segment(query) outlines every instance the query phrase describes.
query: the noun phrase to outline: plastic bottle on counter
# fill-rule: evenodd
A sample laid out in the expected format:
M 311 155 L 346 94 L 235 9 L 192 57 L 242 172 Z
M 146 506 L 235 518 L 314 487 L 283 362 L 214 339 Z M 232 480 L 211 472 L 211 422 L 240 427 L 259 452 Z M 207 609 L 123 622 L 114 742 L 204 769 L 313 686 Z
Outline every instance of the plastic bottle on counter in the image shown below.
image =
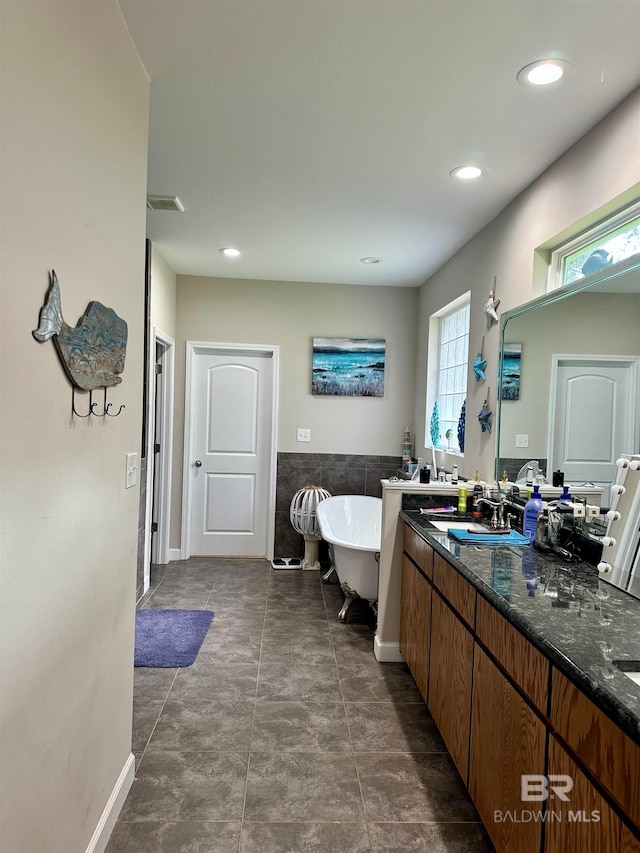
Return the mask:
M 452 468 L 451 482 L 455 485 L 458 483 L 458 466 L 454 464 Z
M 458 490 L 458 513 L 462 515 L 466 514 L 467 510 L 467 489 L 464 487 L 460 487 Z
M 539 486 L 535 485 L 533 489 L 533 493 L 531 497 L 525 505 L 523 521 L 523 534 L 532 542 L 536 540 L 538 515 L 542 510 L 542 499 L 539 490 Z
M 538 514 L 537 523 L 536 541 L 548 544 L 548 511 L 544 509 Z
M 482 519 L 482 507 L 478 502 L 481 497 L 483 497 L 483 489 L 481 484 L 475 484 L 473 491 L 473 497 L 472 514 L 475 519 Z
M 558 499 L 558 503 L 571 503 L 573 499 L 569 491 L 569 486 L 563 486 L 563 491 L 562 495 Z
M 409 427 L 407 426 L 405 429 L 402 444 L 402 466 L 403 470 L 408 471 L 412 455 L 412 445 Z

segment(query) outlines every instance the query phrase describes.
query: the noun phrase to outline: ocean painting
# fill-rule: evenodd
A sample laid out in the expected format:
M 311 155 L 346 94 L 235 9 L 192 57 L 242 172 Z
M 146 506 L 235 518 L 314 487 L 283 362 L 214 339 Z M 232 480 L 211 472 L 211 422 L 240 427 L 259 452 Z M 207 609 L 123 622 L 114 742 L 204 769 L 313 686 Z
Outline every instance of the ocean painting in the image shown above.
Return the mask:
M 514 401 L 519 400 L 520 392 L 522 344 L 505 343 L 503 349 L 501 399 Z
M 384 397 L 384 380 L 386 343 L 384 339 L 363 339 L 315 337 L 313 341 L 312 370 L 312 394 L 317 395 L 374 397 Z

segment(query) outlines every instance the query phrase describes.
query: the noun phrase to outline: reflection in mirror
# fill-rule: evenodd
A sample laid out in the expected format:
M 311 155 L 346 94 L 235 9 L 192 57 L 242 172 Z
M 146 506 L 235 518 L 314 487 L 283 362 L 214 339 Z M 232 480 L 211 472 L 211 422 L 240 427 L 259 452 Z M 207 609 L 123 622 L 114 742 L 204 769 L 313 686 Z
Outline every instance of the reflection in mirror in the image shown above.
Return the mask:
M 604 489 L 603 501 L 616 477 L 616 459 L 623 453 L 637 453 L 640 449 L 640 260 L 636 258 L 600 272 L 570 287 L 554 291 L 502 316 L 499 376 L 499 387 L 514 384 L 504 352 L 520 346 L 520 377 L 515 399 L 498 399 L 496 417 L 497 427 L 496 478 L 506 470 L 511 480 L 528 460 L 538 460 L 550 484 L 554 470 L 563 471 L 566 484 L 592 483 Z
M 599 502 L 604 509 L 610 506 L 612 484 L 617 480 L 616 460 L 623 454 L 640 454 L 640 260 L 637 256 L 561 289 L 556 290 L 502 315 L 498 386 L 510 386 L 509 399 L 498 399 L 496 415 L 496 479 L 506 471 L 512 482 L 528 460 L 538 460 L 549 484 L 555 471 L 564 472 L 564 483 L 570 487 L 591 484 L 603 490 Z M 519 381 L 513 375 L 511 353 L 520 352 Z M 639 518 L 626 519 L 637 530 Z

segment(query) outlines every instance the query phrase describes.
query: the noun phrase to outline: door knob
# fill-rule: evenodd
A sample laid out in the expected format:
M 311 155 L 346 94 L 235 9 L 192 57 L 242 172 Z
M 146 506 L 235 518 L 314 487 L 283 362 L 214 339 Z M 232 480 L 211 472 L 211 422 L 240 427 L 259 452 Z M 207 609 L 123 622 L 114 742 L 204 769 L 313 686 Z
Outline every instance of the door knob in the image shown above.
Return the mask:
M 195 466 L 198 468 L 202 467 L 202 461 L 198 459 L 195 462 Z

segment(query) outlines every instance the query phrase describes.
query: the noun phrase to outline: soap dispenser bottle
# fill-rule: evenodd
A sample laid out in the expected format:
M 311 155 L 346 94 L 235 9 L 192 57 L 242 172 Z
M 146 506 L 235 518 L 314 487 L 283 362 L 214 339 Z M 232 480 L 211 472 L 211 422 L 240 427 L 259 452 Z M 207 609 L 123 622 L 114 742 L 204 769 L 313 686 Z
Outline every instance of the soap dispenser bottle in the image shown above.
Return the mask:
M 542 509 L 542 501 L 538 485 L 534 485 L 532 497 L 525 504 L 523 523 L 523 534 L 532 542 L 536 540 L 537 530 L 537 524 L 538 516 Z

